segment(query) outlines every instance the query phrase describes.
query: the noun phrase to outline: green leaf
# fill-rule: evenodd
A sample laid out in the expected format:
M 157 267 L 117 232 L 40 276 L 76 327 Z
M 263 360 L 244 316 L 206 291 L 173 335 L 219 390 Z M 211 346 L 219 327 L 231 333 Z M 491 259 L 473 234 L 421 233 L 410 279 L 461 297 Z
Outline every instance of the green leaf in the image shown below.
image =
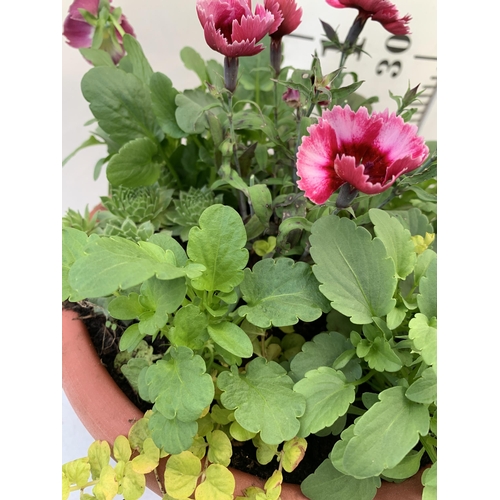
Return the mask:
M 412 236 L 420 235 L 425 237 L 426 232 L 430 233 L 434 232 L 433 228 L 428 219 L 418 208 L 410 208 L 412 209 L 397 211 L 399 210 L 389 211 L 389 213 L 399 219 L 405 228 L 409 230 Z
M 385 339 L 381 337 L 377 337 L 372 341 L 364 339 L 356 346 L 356 352 L 359 357 L 365 359 L 368 363 L 370 369 L 374 369 L 380 372 L 396 372 L 401 369 L 403 365 L 401 359 L 393 350 L 389 342 Z
M 174 312 L 180 307 L 186 296 L 187 287 L 185 278 L 180 278 L 172 280 L 160 280 L 155 277 L 151 277 L 142 284 L 140 292 L 140 300 L 145 310 L 153 313 L 151 329 L 155 331 L 152 335 L 165 326 L 169 314 Z
M 396 480 L 401 480 L 412 477 L 419 471 L 421 459 L 425 451 L 423 447 L 420 451 L 411 450 L 405 458 L 397 465 L 393 468 L 384 470 L 382 474 L 385 478 L 388 478 Z
M 90 238 L 85 250 L 85 255 L 77 260 L 70 269 L 68 277 L 70 286 L 81 296 L 88 297 L 101 297 L 110 295 L 119 289 L 126 289 L 140 284 L 155 274 L 160 275 L 166 279 L 175 279 L 184 275 L 185 271 L 169 263 L 167 254 L 161 247 L 145 242 L 139 244 L 121 237 L 99 237 Z
M 248 363 L 244 374 L 239 373 L 237 367 L 233 366 L 230 371 L 220 373 L 217 382 L 218 386 L 223 392 L 221 399 L 222 404 L 228 409 L 235 410 L 235 419 L 242 427 L 251 432 L 261 432 L 262 440 L 268 444 L 277 444 L 291 439 L 296 436 L 300 426 L 299 418 L 305 411 L 305 401 L 303 396 L 293 391 L 293 382 L 287 375 L 285 370 L 275 362 L 268 362 L 263 358 L 256 358 Z
M 335 492 L 335 500 L 373 500 L 381 482 L 379 477 L 372 477 L 364 479 L 357 479 L 351 476 L 345 475 L 334 468 L 330 460 L 325 459 L 315 472 L 306 478 L 301 485 L 301 492 L 311 500 L 332 500 L 332 492 Z
M 376 238 L 372 240 L 369 232 L 348 219 L 332 215 L 318 219 L 313 225 L 311 237 L 311 255 L 315 262 L 313 272 L 321 285 L 320 290 L 331 302 L 332 307 L 350 318 L 354 324 L 370 324 L 374 316 L 383 317 L 392 310 L 396 302 L 393 296 L 397 282 L 395 274 L 394 262 L 389 258 L 381 240 Z
M 92 135 L 77 148 L 63 160 L 62 164 L 63 168 L 67 162 L 74 156 L 75 156 L 77 152 L 85 148 L 96 145 L 104 145 L 104 143 L 96 139 L 95 136 Z
M 307 437 L 310 433 L 315 433 L 323 429 L 332 425 L 338 418 L 346 413 L 350 405 L 355 400 L 355 387 L 347 382 L 345 375 L 341 372 L 325 366 L 307 372 L 304 378 L 295 384 L 294 391 L 303 395 L 306 400 L 306 410 L 304 414 L 300 419 L 300 430 L 298 434 L 301 437 Z
M 405 394 L 408 399 L 417 403 L 428 404 L 435 403 L 437 400 L 437 375 L 435 367 L 428 367 L 422 372 L 422 376 L 414 381 L 407 390 Z
M 123 37 L 123 44 L 133 69 L 133 74 L 137 76 L 145 85 L 149 85 L 149 84 L 153 71 L 149 63 L 144 54 L 141 46 L 135 37 L 127 33 Z
M 212 324 L 208 326 L 208 332 L 213 341 L 224 349 L 237 356 L 243 358 L 250 358 L 253 353 L 253 346 L 251 341 L 247 334 L 239 327 L 235 324 L 227 321 L 216 324 Z
M 194 491 L 196 487 L 199 475 L 201 474 L 201 461 L 192 453 L 188 451 L 184 451 L 176 455 L 172 455 L 167 462 L 165 470 L 165 482 L 167 493 L 175 498 L 189 497 Z
M 426 249 L 423 253 L 418 256 L 414 272 L 414 282 L 417 287 L 421 278 L 426 275 L 427 270 L 429 266 L 433 261 L 437 259 L 437 253 L 430 249 Z
M 425 470 L 422 475 L 422 483 L 424 486 L 422 500 L 437 500 L 437 461 L 430 468 Z
M 262 224 L 267 227 L 270 218 L 272 214 L 272 196 L 268 187 L 264 184 L 256 184 L 248 188 L 251 203 L 255 213 Z
M 437 361 L 437 323 L 435 319 L 429 320 L 423 313 L 417 313 L 413 319 L 409 323 L 409 337 L 413 342 L 414 350 L 420 354 L 427 365 L 435 365 Z
M 294 261 L 288 258 L 281 258 L 276 261 L 272 259 L 263 259 L 254 265 L 253 270 L 245 269 L 245 277 L 240 287 L 244 300 L 248 303 L 238 309 L 239 316 L 246 316 L 249 322 L 261 328 L 267 328 L 271 326 L 283 327 L 296 324 L 300 319 L 306 322 L 314 321 L 321 316 L 322 312 L 328 310 L 328 304 L 323 295 L 319 292 L 318 283 L 312 272 L 311 268 L 307 263 Z
M 69 278 L 70 269 L 77 260 L 85 255 L 85 251 L 84 251 L 88 241 L 88 237 L 86 233 L 73 228 L 63 228 L 62 233 L 62 300 L 70 299 L 73 303 L 74 302 L 87 298 L 80 294 L 71 286 Z
M 163 133 L 157 122 L 152 109 L 151 98 L 149 89 L 145 87 L 139 78 L 134 75 L 115 68 L 101 66 L 93 68 L 84 75 L 81 85 L 83 96 L 90 104 L 90 109 L 98 121 L 99 125 L 110 137 L 114 141 L 121 145 L 125 144 L 134 139 L 146 137 L 156 144 L 163 139 Z
M 162 73 L 157 72 L 152 75 L 149 83 L 151 92 L 152 108 L 160 126 L 165 134 L 173 138 L 181 138 L 187 135 L 184 131 L 179 128 L 175 116 L 175 112 L 177 108 L 174 100 L 179 93 L 174 87 L 170 79 Z
M 129 294 L 116 297 L 109 302 L 108 307 L 108 312 L 113 318 L 121 320 L 132 320 L 138 318 L 141 313 L 145 310 L 139 301 L 139 294 L 132 292 Z
M 196 500 L 233 500 L 233 495 L 235 487 L 235 480 L 233 474 L 224 466 L 217 464 L 210 464 L 205 473 L 206 475 L 205 479 L 198 487 L 196 491 Z
M 194 262 L 205 266 L 206 270 L 200 277 L 192 280 L 192 286 L 200 290 L 229 292 L 243 280 L 243 270 L 248 260 L 248 251 L 244 248 L 247 240 L 244 226 L 240 216 L 233 208 L 219 204 L 215 204 L 204 210 L 199 220 L 199 227 L 194 227 L 190 230 L 187 251 L 189 258 Z
M 104 50 L 92 48 L 80 48 L 79 50 L 83 57 L 89 61 L 94 67 L 101 66 L 116 67 L 109 53 Z
M 290 376 L 297 381 L 304 378 L 308 371 L 317 369 L 322 366 L 331 367 L 336 360 L 346 352 L 352 350 L 352 343 L 341 334 L 336 332 L 322 333 L 317 335 L 310 341 L 305 343 L 302 347 L 302 352 L 300 352 L 291 360 L 290 369 Z M 349 362 L 341 371 L 345 374 L 348 381 L 352 381 L 361 377 L 361 368 L 358 362 L 354 360 Z
M 232 447 L 231 442 L 227 435 L 222 430 L 215 430 L 207 436 L 207 440 L 209 447 L 207 457 L 210 463 L 220 464 L 226 467 L 230 464 L 232 453 Z
M 219 101 L 208 94 L 194 90 L 187 90 L 176 95 L 175 99 L 175 103 L 177 107 L 175 111 L 175 118 L 180 129 L 189 134 L 200 134 L 208 128 L 209 126 L 205 111 L 212 108 L 220 105 Z
M 419 293 L 417 296 L 417 302 L 421 313 L 431 319 L 437 317 L 437 259 L 433 259 L 430 263 L 424 275 L 420 280 L 419 287 Z
M 355 422 L 353 430 L 353 436 L 347 443 L 343 456 L 343 468 L 345 472 L 359 479 L 367 478 L 380 475 L 384 469 L 390 469 L 398 465 L 414 446 L 418 443 L 420 435 L 424 436 L 428 433 L 430 416 L 427 406 L 411 402 L 405 395 L 404 387 L 397 386 L 383 391 L 379 394 L 380 401 L 374 405 Z
M 148 422 L 152 438 L 157 446 L 170 454 L 178 454 L 188 449 L 192 446 L 194 438 L 197 432 L 198 426 L 196 421 L 183 422 L 177 418 L 169 419 L 156 410 L 150 418 Z
M 150 400 L 155 403 L 155 409 L 169 419 L 177 418 L 184 422 L 194 421 L 198 419 L 206 407 L 212 402 L 214 395 L 214 387 L 211 376 L 206 373 L 206 365 L 204 359 L 185 347 L 181 346 L 177 348 L 173 347 L 169 349 L 170 360 L 160 360 L 148 368 L 146 379 L 149 391 Z
M 119 153 L 113 156 L 109 162 L 106 172 L 107 177 L 110 183 L 116 186 L 121 185 L 128 187 L 136 187 L 150 185 L 154 184 L 158 180 L 161 170 L 161 165 L 154 160 L 156 154 L 158 149 L 157 144 L 146 137 L 142 137 L 131 141 L 120 148 Z
M 394 261 L 397 275 L 401 280 L 407 277 L 413 270 L 415 264 L 416 258 L 415 248 L 409 231 L 403 227 L 397 218 L 391 216 L 385 211 L 378 209 L 370 209 L 369 214 L 370 218 L 374 226 L 375 235 L 382 240 L 389 256 Z
M 69 480 L 64 472 L 62 474 L 62 500 L 66 500 L 69 498 L 70 492 L 70 484 Z
M 180 309 L 175 315 L 173 325 L 168 332 L 168 337 L 173 346 L 185 346 L 191 349 L 196 350 L 202 348 L 205 342 L 208 338 L 207 330 L 208 322 L 207 316 L 196 306 L 192 304 L 188 304 Z
M 206 81 L 208 80 L 205 62 L 201 56 L 193 48 L 189 47 L 185 47 L 180 51 L 180 56 L 186 68 L 195 72 L 198 76 L 203 86 L 205 86 Z

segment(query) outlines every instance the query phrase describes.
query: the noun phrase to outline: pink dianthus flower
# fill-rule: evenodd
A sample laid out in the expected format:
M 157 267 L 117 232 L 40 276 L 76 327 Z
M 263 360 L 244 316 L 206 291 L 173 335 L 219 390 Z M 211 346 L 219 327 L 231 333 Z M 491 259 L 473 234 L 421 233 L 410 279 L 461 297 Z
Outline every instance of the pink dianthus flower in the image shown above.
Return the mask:
M 365 107 L 361 107 L 355 112 L 347 105 L 344 108 L 335 105 L 332 110 L 325 111 L 317 123 L 308 128 L 309 136 L 304 138 L 297 155 L 297 172 L 300 177 L 297 186 L 305 192 L 305 196 L 317 204 L 323 204 L 339 188 L 346 183 L 365 194 L 377 194 L 389 188 L 398 177 L 419 167 L 430 153 L 423 138 L 417 135 L 417 127 L 407 123 L 394 113 L 389 114 L 388 110 L 370 115 Z
M 70 6 L 68 14 L 63 25 L 63 34 L 67 39 L 68 45 L 75 48 L 91 48 L 98 21 L 99 9 L 99 0 L 74 0 Z M 114 63 L 117 64 L 124 54 L 122 36 L 110 20 L 102 31 L 102 41 L 99 48 L 109 53 Z M 121 15 L 118 22 L 123 31 L 135 37 L 134 31 L 124 15 Z M 95 23 L 91 24 L 84 18 L 79 9 L 87 10 L 95 19 Z M 114 8 L 112 6 L 109 13 L 113 12 Z
M 203 28 L 206 42 L 214 50 L 230 58 L 255 55 L 264 50 L 264 46 L 257 43 L 267 34 L 275 31 L 281 22 L 281 17 L 275 18 L 274 14 L 262 5 L 257 5 L 253 15 L 251 5 L 251 0 L 197 0 L 196 6 L 198 17 Z
M 295 0 L 265 0 L 264 4 L 265 8 L 274 13 L 278 12 L 275 17 L 281 16 L 282 20 L 277 30 L 270 34 L 271 38 L 277 39 L 289 34 L 296 30 L 299 25 L 300 25 L 302 16 L 302 8 L 298 8 Z
M 403 17 L 399 17 L 400 15 L 396 7 L 388 0 L 325 0 L 328 4 L 336 8 L 343 8 L 348 7 L 358 9 L 358 16 L 365 21 L 370 18 L 381 23 L 387 31 L 395 35 L 402 35 L 409 34 L 408 22 L 411 20 L 411 16 L 407 15 Z

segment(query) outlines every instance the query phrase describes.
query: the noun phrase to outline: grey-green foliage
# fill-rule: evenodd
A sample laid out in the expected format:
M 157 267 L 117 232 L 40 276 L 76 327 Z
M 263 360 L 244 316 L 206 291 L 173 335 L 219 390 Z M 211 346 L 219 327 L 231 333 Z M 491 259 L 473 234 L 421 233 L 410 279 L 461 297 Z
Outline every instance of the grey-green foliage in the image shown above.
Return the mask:
M 211 205 L 222 203 L 222 194 L 216 195 L 210 190 L 206 188 L 198 189 L 190 187 L 188 192 L 183 191 L 179 192 L 179 198 L 173 200 L 174 206 L 167 211 L 166 215 L 170 222 L 174 224 L 173 231 L 173 235 L 180 235 L 183 241 L 187 241 L 189 231 L 192 227 L 196 226 L 203 211 Z
M 101 202 L 108 211 L 116 217 L 123 220 L 128 219 L 139 225 L 149 221 L 153 224 L 156 230 L 164 221 L 165 213 L 170 204 L 173 190 L 161 187 L 157 184 L 149 186 L 143 186 L 135 188 L 129 188 L 121 186 L 113 187 L 111 191 L 111 196 L 107 197 L 101 197 Z
M 62 219 L 62 226 L 66 228 L 72 228 L 77 229 L 84 232 L 88 235 L 95 231 L 97 226 L 97 214 L 95 213 L 91 216 L 87 205 L 85 209 L 83 216 L 79 211 L 68 209 L 66 213 Z

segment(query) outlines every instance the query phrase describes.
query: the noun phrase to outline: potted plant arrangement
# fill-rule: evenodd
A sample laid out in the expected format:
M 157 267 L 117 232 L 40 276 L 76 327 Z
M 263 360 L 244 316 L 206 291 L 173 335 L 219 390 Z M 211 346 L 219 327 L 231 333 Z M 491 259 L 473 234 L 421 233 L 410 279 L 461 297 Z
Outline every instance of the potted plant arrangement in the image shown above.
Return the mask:
M 64 24 L 65 37 L 93 66 L 82 78 L 81 89 L 95 119 L 95 129 L 84 145 L 106 144 L 108 153 L 95 168 L 105 166 L 110 191 L 97 209 L 82 215 L 70 209 L 63 219 L 63 313 L 91 317 L 114 339 L 119 351 L 107 367 L 119 373 L 140 410 L 121 392 L 127 408 L 94 422 L 94 441 L 85 457 L 63 465 L 63 500 L 79 490 L 81 499 L 140 498 L 147 484 L 166 500 L 244 500 L 351 500 L 436 498 L 437 456 L 436 243 L 437 223 L 436 144 L 426 143 L 410 120 L 419 94 L 418 85 L 394 98 L 394 110 L 372 111 L 377 97 L 363 95 L 362 82 L 347 68 L 350 55 L 364 52 L 357 39 L 366 23 L 376 21 L 393 35 L 409 33 L 410 16 L 402 16 L 389 0 L 326 0 L 334 8 L 353 8 L 358 12 L 344 42 L 326 21 L 324 44 L 339 51 L 339 68 L 324 75 L 318 56 L 305 68 L 284 67 L 282 39 L 300 26 L 302 11 L 295 0 L 266 0 L 252 9 L 251 0 L 196 0 L 196 11 L 208 45 L 224 56 L 224 64 L 203 60 L 193 48 L 183 49 L 182 61 L 200 77 L 199 87 L 179 92 L 166 74 L 153 71 L 121 9 L 106 0 L 74 0 Z M 73 369 L 89 356 L 98 359 L 81 321 L 65 316 L 63 364 Z M 122 418 L 122 428 L 115 436 L 98 426 Z M 245 469 L 262 478 L 240 483 L 236 469 Z M 69 359 L 72 341 L 84 335 L 86 347 L 76 347 L 78 357 Z M 86 370 L 76 385 L 96 376 Z M 110 378 L 100 360 L 96 369 Z M 65 330 L 77 324 L 80 334 Z M 94 410 L 84 399 L 82 410 Z M 111 406 L 101 395 L 100 407 Z M 64 379 L 67 390 L 75 384 Z

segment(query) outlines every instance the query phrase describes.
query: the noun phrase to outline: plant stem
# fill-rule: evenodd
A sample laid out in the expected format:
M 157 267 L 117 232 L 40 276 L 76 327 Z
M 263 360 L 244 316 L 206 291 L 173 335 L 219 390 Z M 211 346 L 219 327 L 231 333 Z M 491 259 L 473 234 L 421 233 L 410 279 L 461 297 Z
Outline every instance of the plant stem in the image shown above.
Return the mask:
M 437 455 L 435 447 L 429 442 L 428 436 L 420 436 L 420 441 L 432 462 L 435 463 L 437 460 Z
M 364 383 L 370 379 L 376 372 L 376 370 L 372 369 L 366 375 L 360 379 L 351 383 L 354 386 L 358 386 Z
M 235 166 L 238 173 L 241 178 L 241 170 L 237 153 L 237 148 L 236 135 L 234 130 L 233 117 L 233 94 L 230 92 L 228 96 L 228 106 L 229 104 L 228 120 L 230 125 L 230 129 L 231 139 L 233 143 L 233 150 Z M 246 201 L 245 196 L 242 191 L 238 190 L 238 199 L 240 214 L 243 220 L 247 219 L 248 214 Z
M 70 488 L 70 492 L 75 491 L 83 490 L 88 487 L 95 485 L 99 483 L 99 480 L 93 480 L 95 481 L 90 481 L 83 486 L 76 486 L 78 485 L 72 486 Z

